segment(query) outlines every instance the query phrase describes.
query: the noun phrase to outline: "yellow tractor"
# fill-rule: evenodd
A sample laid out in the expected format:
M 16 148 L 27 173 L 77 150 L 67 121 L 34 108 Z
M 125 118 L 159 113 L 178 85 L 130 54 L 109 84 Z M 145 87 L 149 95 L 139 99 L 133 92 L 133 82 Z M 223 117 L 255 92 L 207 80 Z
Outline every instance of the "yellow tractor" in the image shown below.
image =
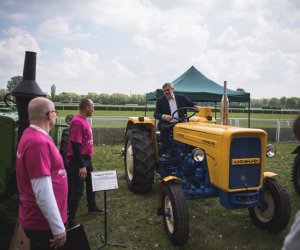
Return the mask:
M 221 205 L 228 209 L 234 209 L 247 208 L 252 222 L 261 229 L 273 234 L 279 233 L 287 226 L 290 216 L 290 202 L 288 194 L 284 187 L 273 177 L 277 174 L 270 172 L 265 172 L 266 157 L 273 157 L 276 152 L 275 146 L 267 143 L 267 133 L 260 129 L 243 128 L 217 124 L 211 114 L 211 108 L 202 107 L 197 115 L 193 109 L 186 107 L 184 109 L 189 109 L 189 116 L 173 125 L 173 132 L 170 136 L 169 143 L 170 158 L 164 158 L 160 137 L 153 120 L 146 117 L 130 117 L 127 124 L 125 135 L 125 149 L 124 153 L 125 165 L 125 173 L 128 189 L 135 193 L 146 194 L 151 190 L 154 183 L 155 172 L 159 173 L 161 181 L 160 201 L 158 207 L 158 214 L 162 216 L 165 230 L 169 238 L 174 245 L 181 246 L 187 242 L 189 233 L 189 217 L 186 199 L 202 199 L 212 197 L 219 197 Z

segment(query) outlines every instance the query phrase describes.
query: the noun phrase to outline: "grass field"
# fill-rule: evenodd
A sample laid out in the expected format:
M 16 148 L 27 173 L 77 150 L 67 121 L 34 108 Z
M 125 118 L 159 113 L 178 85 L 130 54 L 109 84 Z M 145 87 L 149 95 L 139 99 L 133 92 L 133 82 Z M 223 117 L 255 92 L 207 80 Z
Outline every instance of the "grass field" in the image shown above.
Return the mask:
M 107 191 L 108 221 L 108 242 L 115 243 L 122 243 L 126 245 L 128 249 L 213 249 L 270 249 L 274 250 L 281 249 L 284 238 L 287 233 L 294 219 L 294 215 L 300 208 L 299 197 L 294 190 L 291 183 L 290 170 L 293 159 L 292 150 L 298 145 L 295 143 L 282 143 L 276 145 L 279 153 L 272 159 L 267 160 L 266 171 L 271 171 L 278 174 L 277 178 L 286 188 L 290 196 L 292 211 L 290 222 L 287 228 L 282 232 L 277 235 L 271 235 L 260 230 L 251 223 L 247 209 L 237 210 L 227 210 L 220 205 L 217 198 L 198 200 L 187 200 L 188 205 L 190 222 L 190 234 L 188 242 L 184 247 L 178 248 L 173 247 L 164 232 L 162 218 L 156 215 L 158 201 L 159 177 L 157 176 L 151 193 L 143 196 L 134 194 L 128 191 L 124 177 L 124 165 L 120 153 L 122 145 L 106 146 L 101 146 L 95 147 L 94 166 L 95 170 L 117 170 L 119 188 L 115 190 Z M 84 225 L 87 233 L 91 249 L 96 249 L 103 244 L 99 234 L 104 232 L 104 215 L 87 214 L 85 197 L 82 197 L 78 214 L 78 221 Z M 97 192 L 97 199 L 100 206 L 103 206 L 103 192 Z M 113 246 L 107 246 L 106 249 L 120 249 L 119 247 Z

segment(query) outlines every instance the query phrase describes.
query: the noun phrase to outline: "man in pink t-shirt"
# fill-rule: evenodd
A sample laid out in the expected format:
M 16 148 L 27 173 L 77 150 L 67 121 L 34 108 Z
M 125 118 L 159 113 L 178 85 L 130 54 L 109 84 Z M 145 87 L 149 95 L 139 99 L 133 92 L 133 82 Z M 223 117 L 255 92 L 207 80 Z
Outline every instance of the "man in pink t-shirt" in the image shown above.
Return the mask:
M 20 200 L 19 209 L 19 220 L 21 225 L 30 241 L 31 249 L 49 249 L 62 247 L 66 240 L 66 232 L 65 225 L 67 221 L 67 198 L 68 190 L 67 177 L 62 158 L 48 133 L 55 123 L 57 112 L 52 101 L 42 97 L 38 97 L 31 100 L 28 107 L 30 126 L 24 130 L 17 149 L 16 170 L 16 174 Z
M 92 161 L 93 149 L 93 137 L 92 130 L 87 118 L 92 116 L 94 105 L 91 99 L 82 99 L 79 105 L 79 114 L 75 115 L 70 125 L 70 134 L 67 152 L 67 156 L 69 164 L 67 168 L 68 174 L 69 191 L 68 198 L 68 226 L 71 227 L 77 224 L 75 218 L 80 199 L 82 196 L 84 188 L 84 182 L 86 182 L 86 194 L 88 209 L 89 212 L 103 213 L 104 209 L 98 207 L 95 200 L 95 194 L 92 189 L 91 171 L 93 171 Z

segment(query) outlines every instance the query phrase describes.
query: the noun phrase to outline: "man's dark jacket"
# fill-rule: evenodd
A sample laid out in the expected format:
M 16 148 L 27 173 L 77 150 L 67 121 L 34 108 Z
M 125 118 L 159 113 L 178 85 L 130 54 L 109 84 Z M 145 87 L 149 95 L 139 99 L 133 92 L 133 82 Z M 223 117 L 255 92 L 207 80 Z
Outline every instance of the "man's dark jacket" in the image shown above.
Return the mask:
M 163 95 L 158 98 L 156 102 L 156 108 L 154 114 L 155 119 L 162 121 L 162 116 L 163 114 L 172 115 L 171 112 L 169 103 L 166 97 Z M 188 107 L 193 107 L 197 104 L 188 99 L 185 95 L 174 94 L 177 106 L 177 108 Z M 183 118 L 186 113 L 186 110 L 179 110 L 178 113 L 179 118 Z

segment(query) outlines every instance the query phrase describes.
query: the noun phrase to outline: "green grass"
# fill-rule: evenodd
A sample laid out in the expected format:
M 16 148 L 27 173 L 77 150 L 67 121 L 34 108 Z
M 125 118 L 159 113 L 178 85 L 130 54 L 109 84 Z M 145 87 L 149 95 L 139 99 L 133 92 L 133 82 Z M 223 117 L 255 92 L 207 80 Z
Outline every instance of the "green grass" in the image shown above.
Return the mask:
M 155 183 L 151 192 L 147 195 L 137 195 L 128 191 L 124 177 L 124 165 L 123 160 L 120 155 L 120 150 L 123 145 L 105 146 L 99 146 L 95 147 L 94 166 L 95 170 L 117 170 L 119 189 L 107 191 L 108 221 L 108 242 L 115 243 L 125 243 L 128 249 L 230 249 L 281 249 L 284 238 L 294 220 L 294 215 L 298 209 L 300 209 L 299 197 L 294 190 L 290 181 L 291 177 L 290 172 L 291 166 L 294 156 L 290 154 L 297 144 L 295 143 L 281 143 L 276 145 L 279 153 L 272 159 L 267 160 L 266 171 L 271 171 L 278 174 L 277 178 L 286 188 L 290 196 L 292 211 L 289 225 L 284 231 L 276 235 L 271 235 L 260 230 L 251 223 L 247 209 L 233 210 L 227 210 L 220 205 L 217 198 L 198 200 L 187 200 L 189 212 L 190 224 L 190 234 L 188 242 L 184 247 L 178 248 L 174 248 L 167 236 L 163 227 L 162 217 L 156 215 L 158 202 L 159 185 L 159 177 L 156 176 Z M 104 215 L 87 214 L 85 196 L 80 201 L 80 207 L 78 213 L 78 221 L 84 225 L 87 233 L 91 249 L 97 249 L 102 243 L 99 232 L 104 233 Z M 103 192 L 97 192 L 97 198 L 99 206 L 103 206 Z M 111 246 L 107 246 L 106 249 L 120 249 L 119 247 Z

